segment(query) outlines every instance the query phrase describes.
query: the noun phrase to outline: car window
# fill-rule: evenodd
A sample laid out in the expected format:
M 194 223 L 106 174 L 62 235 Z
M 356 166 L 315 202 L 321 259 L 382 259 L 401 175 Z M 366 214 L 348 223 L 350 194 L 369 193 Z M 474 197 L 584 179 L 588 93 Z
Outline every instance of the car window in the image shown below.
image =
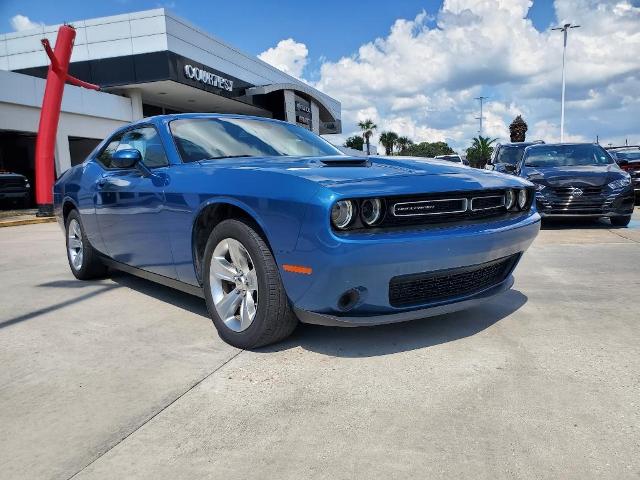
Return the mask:
M 111 159 L 113 154 L 117 149 L 122 137 L 122 134 L 119 134 L 112 139 L 106 146 L 96 157 L 97 161 L 102 164 L 106 168 L 111 168 Z
M 126 149 L 135 149 L 140 152 L 144 163 L 147 167 L 152 168 L 167 166 L 168 162 L 165 151 L 157 131 L 154 127 L 148 126 L 142 128 L 126 131 L 115 151 Z
M 619 160 L 623 160 L 632 161 L 640 160 L 640 151 L 636 152 L 615 152 L 614 156 Z M 614 152 L 610 152 L 610 153 L 614 153 Z
M 498 163 L 516 165 L 521 159 L 525 149 L 527 145 L 520 145 L 518 146 L 501 146 L 495 158 L 494 163 Z
M 252 119 L 232 118 L 202 118 L 198 119 L 180 119 L 172 121 L 170 125 L 171 131 L 183 162 L 192 162 L 207 159 L 242 157 L 281 156 L 316 156 L 343 155 L 340 151 L 320 137 L 305 129 L 287 123 Z
M 525 160 L 525 165 L 533 167 L 551 167 L 574 166 L 588 166 L 607 165 L 613 163 L 612 159 L 605 150 L 598 146 L 589 144 L 575 145 L 566 145 L 532 146 L 527 150 Z

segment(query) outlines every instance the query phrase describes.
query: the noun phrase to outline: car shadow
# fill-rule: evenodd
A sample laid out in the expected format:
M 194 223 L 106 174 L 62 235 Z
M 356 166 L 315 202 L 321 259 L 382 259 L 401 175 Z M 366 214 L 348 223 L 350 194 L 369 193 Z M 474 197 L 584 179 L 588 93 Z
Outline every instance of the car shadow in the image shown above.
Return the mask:
M 115 283 L 122 287 L 129 288 L 143 294 L 154 298 L 163 302 L 169 303 L 177 307 L 192 313 L 205 317 L 210 320 L 204 299 L 139 277 L 118 271 L 111 270 L 108 277 Z
M 369 327 L 348 328 L 340 327 L 327 327 L 301 324 L 290 338 L 280 343 L 254 350 L 265 353 L 287 350 L 298 346 L 310 351 L 332 356 L 353 358 L 379 356 L 430 347 L 475 335 L 515 312 L 526 303 L 527 297 L 518 290 L 510 290 L 479 306 L 463 311 L 407 322 Z
M 288 350 L 297 347 L 326 355 L 351 358 L 379 356 L 430 347 L 475 335 L 515 312 L 527 302 L 527 297 L 519 291 L 512 289 L 476 307 L 463 311 L 407 322 L 368 327 L 347 328 L 300 324 L 291 337 L 277 344 L 252 350 L 258 353 L 269 353 Z M 108 277 L 119 287 L 125 287 L 198 315 L 210 320 L 204 299 L 120 271 L 112 271 Z M 72 280 L 59 282 L 56 286 L 68 288 L 78 288 L 86 283 Z

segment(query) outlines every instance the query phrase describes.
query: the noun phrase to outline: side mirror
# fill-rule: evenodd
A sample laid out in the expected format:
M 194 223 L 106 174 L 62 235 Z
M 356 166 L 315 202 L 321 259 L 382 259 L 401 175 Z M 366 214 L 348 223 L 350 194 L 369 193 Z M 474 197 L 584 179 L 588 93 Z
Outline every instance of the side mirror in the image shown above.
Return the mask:
M 112 156 L 111 163 L 114 168 L 124 168 L 126 169 L 134 167 L 139 170 L 144 177 L 149 177 L 153 175 L 150 169 L 144 164 L 140 151 L 136 149 L 123 149 L 115 152 Z
M 142 157 L 140 152 L 136 149 L 124 149 L 116 151 L 112 156 L 111 161 L 112 166 L 116 168 L 131 168 L 142 162 Z

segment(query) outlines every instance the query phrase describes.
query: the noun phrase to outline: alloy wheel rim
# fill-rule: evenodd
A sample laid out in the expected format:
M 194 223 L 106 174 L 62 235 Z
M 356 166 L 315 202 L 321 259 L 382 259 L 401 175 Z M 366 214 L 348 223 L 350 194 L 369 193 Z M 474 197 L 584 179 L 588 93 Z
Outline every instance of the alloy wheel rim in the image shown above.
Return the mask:
M 258 303 L 258 282 L 254 263 L 245 247 L 239 241 L 232 238 L 225 238 L 218 243 L 213 252 L 210 262 L 210 286 L 213 302 L 219 317 L 230 330 L 237 332 L 241 332 L 247 329 L 253 322 L 256 315 Z
M 79 270 L 82 266 L 83 260 L 83 249 L 82 234 L 80 224 L 76 219 L 72 219 L 69 224 L 68 231 L 68 238 L 67 245 L 69 257 L 72 265 L 75 270 Z

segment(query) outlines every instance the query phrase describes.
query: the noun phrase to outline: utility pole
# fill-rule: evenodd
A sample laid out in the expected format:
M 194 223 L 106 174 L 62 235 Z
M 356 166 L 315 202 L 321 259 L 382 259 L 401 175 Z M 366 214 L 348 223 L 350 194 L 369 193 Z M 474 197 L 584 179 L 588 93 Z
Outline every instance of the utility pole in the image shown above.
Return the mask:
M 475 118 L 479 120 L 479 136 L 482 136 L 483 130 L 483 101 L 489 97 L 483 96 L 481 96 L 474 99 L 479 100 L 480 104 L 480 116 Z
M 577 25 L 572 25 L 571 23 L 567 23 L 560 27 L 550 29 L 563 32 L 563 44 L 562 67 L 562 83 L 561 106 L 560 138 L 561 144 L 564 140 L 564 127 L 565 105 L 565 62 L 567 42 L 568 32 L 569 29 L 578 28 L 581 26 Z

